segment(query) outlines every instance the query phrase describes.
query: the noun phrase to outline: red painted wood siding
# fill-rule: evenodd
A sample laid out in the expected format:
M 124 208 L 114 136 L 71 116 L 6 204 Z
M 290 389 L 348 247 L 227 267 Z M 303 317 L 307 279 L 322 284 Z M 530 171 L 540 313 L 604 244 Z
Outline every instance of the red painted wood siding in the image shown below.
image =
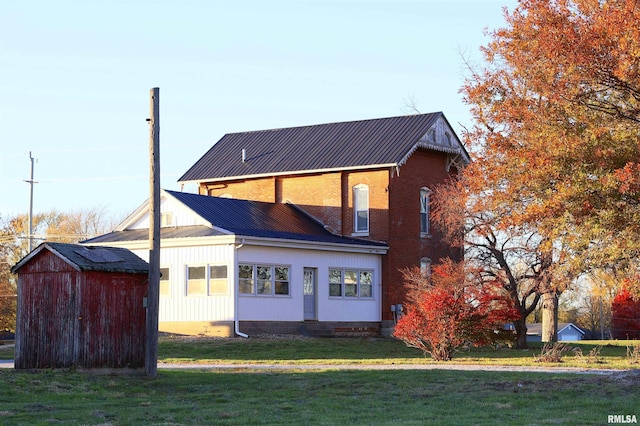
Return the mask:
M 94 368 L 144 368 L 144 352 L 145 312 L 143 302 L 147 289 L 147 274 L 126 274 L 99 272 L 83 272 L 77 271 L 53 253 L 45 250 L 25 264 L 18 275 L 18 311 L 15 364 L 17 369 L 32 368 L 67 368 L 71 367 Z

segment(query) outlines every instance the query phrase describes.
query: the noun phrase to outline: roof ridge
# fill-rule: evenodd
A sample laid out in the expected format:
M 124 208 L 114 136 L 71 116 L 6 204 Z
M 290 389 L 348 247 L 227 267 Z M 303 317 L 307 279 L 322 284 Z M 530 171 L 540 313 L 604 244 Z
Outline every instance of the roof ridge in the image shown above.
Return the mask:
M 435 112 L 415 114 L 410 114 L 367 119 L 359 119 L 343 121 L 336 121 L 313 124 L 301 125 L 295 126 L 279 127 L 264 129 L 259 129 L 226 133 L 225 135 L 248 134 L 252 133 L 269 132 L 292 129 L 297 129 L 343 124 L 351 124 L 363 122 L 370 122 L 402 118 L 406 118 L 421 117 L 442 114 L 444 113 L 441 111 L 435 111 Z

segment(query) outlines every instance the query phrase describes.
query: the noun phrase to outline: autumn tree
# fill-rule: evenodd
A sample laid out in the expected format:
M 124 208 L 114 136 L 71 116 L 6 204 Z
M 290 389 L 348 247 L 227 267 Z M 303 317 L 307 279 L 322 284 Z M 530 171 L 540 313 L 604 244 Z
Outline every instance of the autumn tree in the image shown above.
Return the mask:
M 474 274 L 466 268 L 464 263 L 454 263 L 449 259 L 434 267 L 430 276 L 426 276 L 417 268 L 404 271 L 405 284 L 409 290 L 407 296 L 407 313 L 401 317 L 395 328 L 394 336 L 402 340 L 409 346 L 418 348 L 438 361 L 447 361 L 451 359 L 455 350 L 466 344 L 484 345 L 500 340 L 512 340 L 512 336 L 504 330 L 504 325 L 513 320 L 517 313 L 512 309 L 511 304 L 500 285 L 492 285 L 486 282 L 480 283 L 474 278 Z
M 551 262 L 548 272 L 549 282 L 547 294 L 551 307 L 557 296 L 557 285 L 588 270 L 636 261 L 640 246 L 640 184 L 638 180 L 640 151 L 640 2 L 633 0 L 521 0 L 513 12 L 505 11 L 506 27 L 489 32 L 491 40 L 482 50 L 484 61 L 481 67 L 470 66 L 470 74 L 462 90 L 466 102 L 470 105 L 475 124 L 464 136 L 475 157 L 467 173 L 479 173 L 473 191 L 488 196 L 486 202 L 495 210 L 508 205 L 508 216 L 503 218 L 503 226 L 532 229 L 543 243 L 539 248 Z
M 28 228 L 28 216 L 24 214 L 6 218 L 0 217 L 0 329 L 15 328 L 16 302 L 16 278 L 10 271 L 11 267 L 28 254 L 29 241 Z M 40 242 L 46 240 L 60 242 L 78 242 L 111 230 L 114 224 L 114 219 L 110 219 L 103 208 L 96 208 L 68 213 L 62 213 L 55 210 L 34 215 L 32 219 L 33 227 L 34 247 Z
M 634 298 L 632 293 L 628 289 L 628 285 L 622 287 L 614 299 L 611 306 L 612 316 L 612 337 L 616 339 L 640 339 L 640 299 Z
M 509 204 L 492 205 L 489 189 L 476 193 L 472 192 L 481 187 L 487 188 L 492 182 L 488 179 L 486 184 L 479 185 L 477 181 L 481 175 L 471 171 L 473 166 L 463 172 L 459 178 L 439 186 L 435 189 L 432 219 L 444 230 L 447 241 L 454 246 L 464 248 L 466 262 L 474 267 L 482 281 L 501 286 L 510 299 L 512 308 L 520 314 L 513 321 L 516 334 L 516 347 L 527 348 L 526 331 L 526 318 L 536 309 L 543 294 L 548 293 L 551 286 L 552 263 L 544 240 L 530 227 L 512 225 L 508 219 L 510 215 Z M 556 296 L 565 287 L 554 281 L 553 289 Z

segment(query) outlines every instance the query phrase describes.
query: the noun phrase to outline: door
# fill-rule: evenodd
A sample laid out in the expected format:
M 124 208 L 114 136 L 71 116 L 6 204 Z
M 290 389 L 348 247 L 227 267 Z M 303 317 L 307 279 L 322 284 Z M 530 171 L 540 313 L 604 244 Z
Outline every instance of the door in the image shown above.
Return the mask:
M 303 288 L 304 306 L 304 320 L 317 320 L 316 307 L 317 306 L 316 299 L 316 288 L 317 284 L 316 275 L 316 268 L 304 268 Z

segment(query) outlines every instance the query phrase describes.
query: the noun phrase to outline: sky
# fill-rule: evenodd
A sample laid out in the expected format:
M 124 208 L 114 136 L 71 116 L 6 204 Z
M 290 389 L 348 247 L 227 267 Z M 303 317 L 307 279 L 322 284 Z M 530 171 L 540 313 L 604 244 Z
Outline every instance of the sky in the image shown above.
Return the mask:
M 0 219 L 29 212 L 31 155 L 34 159 L 33 213 L 52 211 L 73 212 L 98 208 L 121 220 L 149 198 L 149 143 L 150 89 L 159 87 L 161 188 L 181 190 L 177 181 L 223 134 L 237 132 L 397 116 L 412 113 L 407 105 L 413 103 L 423 113 L 442 111 L 457 132 L 473 123 L 459 91 L 465 80 L 465 60 L 480 64 L 483 59 L 478 48 L 489 41 L 484 32 L 504 26 L 503 7 L 513 10 L 517 0 L 425 0 L 399 1 L 333 0 L 245 1 L 145 0 L 1 0 L 0 5 Z

